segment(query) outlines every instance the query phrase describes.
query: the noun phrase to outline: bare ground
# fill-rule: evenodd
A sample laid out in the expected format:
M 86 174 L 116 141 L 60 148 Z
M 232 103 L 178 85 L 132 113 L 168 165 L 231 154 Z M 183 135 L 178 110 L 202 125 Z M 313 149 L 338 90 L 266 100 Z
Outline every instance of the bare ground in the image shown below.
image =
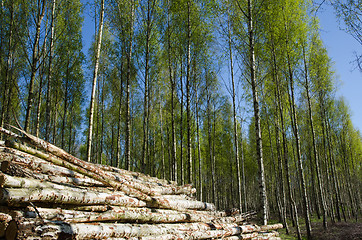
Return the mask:
M 323 224 L 319 222 L 317 223 L 312 223 L 312 231 L 313 239 L 318 240 L 322 240 L 326 239 L 331 240 L 361 240 L 362 238 L 362 222 L 343 222 L 329 223 L 328 226 L 327 230 L 324 230 L 323 225 Z

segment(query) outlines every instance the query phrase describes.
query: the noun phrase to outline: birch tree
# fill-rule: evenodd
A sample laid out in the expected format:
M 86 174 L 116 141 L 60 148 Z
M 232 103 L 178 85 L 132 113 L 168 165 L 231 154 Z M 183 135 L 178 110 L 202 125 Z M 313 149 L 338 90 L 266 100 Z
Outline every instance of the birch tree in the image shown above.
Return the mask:
M 104 0 L 101 0 L 100 7 L 100 12 L 99 27 L 97 37 L 97 44 L 95 56 L 95 61 L 94 65 L 92 90 L 90 103 L 89 118 L 88 138 L 87 147 L 87 161 L 90 162 L 91 160 L 92 137 L 93 133 L 93 123 L 94 113 L 95 97 L 96 91 L 97 81 L 99 62 L 99 58 L 101 49 L 102 39 L 103 24 L 104 18 Z
M 46 4 L 45 0 L 37 1 L 33 6 L 35 10 L 34 15 L 35 23 L 34 21 L 35 29 L 32 45 L 31 56 L 28 60 L 30 64 L 30 78 L 28 92 L 27 107 L 25 119 L 24 130 L 28 132 L 30 129 L 31 114 L 33 109 L 34 99 L 35 98 L 34 93 L 34 88 L 36 75 L 39 68 L 38 64 L 42 53 L 38 51 L 41 35 L 41 28 L 46 9 Z

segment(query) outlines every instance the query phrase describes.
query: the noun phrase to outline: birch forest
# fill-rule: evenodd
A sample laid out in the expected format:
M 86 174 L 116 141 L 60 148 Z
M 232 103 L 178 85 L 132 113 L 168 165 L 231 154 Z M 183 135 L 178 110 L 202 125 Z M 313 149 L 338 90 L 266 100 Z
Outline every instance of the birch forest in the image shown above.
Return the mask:
M 116 167 L 175 182 L 180 185 L 191 184 L 196 190 L 195 196 L 199 201 L 213 203 L 217 209 L 238 209 L 242 212 L 256 211 L 259 224 L 282 223 L 287 232 L 295 232 L 299 238 L 312 236 L 312 222 L 320 219 L 327 230 L 331 222 L 360 221 L 362 210 L 362 134 L 352 123 L 350 107 L 343 97 L 337 97 L 337 71 L 321 38 L 321 30 L 317 13 L 322 4 L 330 5 L 343 28 L 362 45 L 362 5 L 360 0 L 332 0 L 315 2 L 303 0 L 26 0 L 0 0 L 0 127 L 16 126 L 88 162 Z M 362 71 L 361 48 L 356 50 L 355 71 Z M 85 17 L 93 19 L 94 34 L 84 31 Z M 85 39 L 91 43 L 89 49 L 84 48 Z M 1 141 L 6 139 L 6 135 L 0 135 Z

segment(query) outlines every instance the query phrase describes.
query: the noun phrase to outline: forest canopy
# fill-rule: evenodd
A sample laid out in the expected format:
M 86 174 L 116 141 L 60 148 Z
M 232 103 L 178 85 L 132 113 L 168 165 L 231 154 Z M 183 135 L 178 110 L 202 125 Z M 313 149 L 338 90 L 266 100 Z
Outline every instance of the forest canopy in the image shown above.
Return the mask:
M 293 0 L 96 0 L 87 2 L 78 0 L 1 0 L 0 13 L 0 126 L 17 125 L 17 121 L 27 132 L 46 140 L 85 160 L 124 168 L 196 187 L 198 200 L 214 203 L 220 209 L 238 208 L 243 212 L 258 210 L 264 223 L 270 219 L 278 219 L 286 226 L 288 220 L 297 221 L 298 214 L 304 218 L 308 231 L 311 215 L 323 218 L 326 226 L 327 218 L 338 220 L 357 217 L 361 213 L 362 165 L 362 143 L 360 131 L 353 126 L 350 109 L 344 99 L 336 97 L 335 69 L 321 38 L 316 8 L 310 1 Z M 361 36 L 360 30 L 353 32 L 361 13 L 360 8 L 343 18 L 352 36 Z M 95 21 L 96 34 L 92 36 L 81 30 L 85 14 L 91 14 Z M 89 52 L 83 52 L 82 38 L 93 39 Z M 341 17 L 348 5 L 341 2 L 340 9 L 334 1 L 338 13 Z M 358 6 L 359 0 L 349 0 Z

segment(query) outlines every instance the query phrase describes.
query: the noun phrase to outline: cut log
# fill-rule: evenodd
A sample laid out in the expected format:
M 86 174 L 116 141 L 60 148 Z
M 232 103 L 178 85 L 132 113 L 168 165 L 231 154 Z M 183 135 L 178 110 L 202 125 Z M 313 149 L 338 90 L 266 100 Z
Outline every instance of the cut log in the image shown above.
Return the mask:
M 24 138 L 0 127 L 0 131 L 16 138 L 17 142 L 6 142 L 6 147 L 0 146 L 0 160 L 3 169 L 7 173 L 0 173 L 0 239 L 4 234 L 7 239 L 51 240 L 49 239 L 103 239 L 118 240 L 125 239 L 129 240 L 172 239 L 279 239 L 275 230 L 284 227 L 280 224 L 261 226 L 248 224 L 244 221 L 257 213 L 252 212 L 240 214 L 236 211 L 216 211 L 214 204 L 199 201 L 192 197 L 196 190 L 189 185 L 179 186 L 174 182 L 155 178 L 144 174 L 132 172 L 112 167 L 85 162 L 44 141 L 26 133 Z M 19 143 L 19 141 L 28 143 L 37 149 Z
M 155 202 L 149 203 L 147 204 L 151 207 L 155 207 L 164 208 L 166 205 L 166 208 L 175 209 L 190 209 L 197 210 L 214 211 L 215 209 L 215 205 L 210 203 L 203 202 L 195 200 L 187 200 L 180 198 L 179 199 L 177 195 L 174 196 L 170 195 L 163 195 L 165 196 L 155 197 L 153 198 L 157 200 Z
M 251 238 L 253 240 L 280 240 L 279 235 L 279 233 L 275 231 L 271 231 L 273 232 L 259 232 L 257 237 Z
M 119 177 L 124 178 L 129 181 L 137 183 L 145 186 L 149 190 L 145 190 L 151 195 L 175 195 L 180 194 L 191 195 L 195 193 L 197 190 L 190 185 L 177 186 L 176 184 L 170 184 L 164 181 L 157 181 L 152 177 L 140 174 L 139 175 L 131 174 L 127 171 L 120 169 L 116 169 L 112 167 L 108 166 L 99 165 L 103 169 L 113 174 L 116 178 Z
M 1 164 L 1 168 L 2 172 L 9 172 L 10 166 L 17 167 L 20 165 L 29 169 L 33 171 L 34 178 L 59 183 L 63 183 L 76 185 L 83 186 L 105 186 L 105 184 L 63 167 L 55 165 L 31 155 L 20 151 L 15 149 L 6 148 L 4 150 L 5 152 L 0 153 L 0 158 L 4 159 Z
M 80 178 L 62 177 L 52 176 L 41 174 L 34 174 L 34 179 L 31 178 L 15 177 L 2 173 L 0 173 L 0 187 L 25 188 L 54 188 L 61 189 L 65 187 L 64 183 L 69 186 L 73 185 L 78 186 L 87 186 L 85 187 L 94 186 L 99 186 L 98 182 L 88 178 L 83 178 L 85 179 Z M 103 186 L 103 184 L 100 185 Z
M 100 213 L 86 211 L 72 210 L 67 210 L 59 208 L 42 208 L 38 207 L 37 209 L 41 217 L 48 220 L 63 220 L 67 222 L 99 222 L 112 221 L 131 222 L 154 223 L 165 223 L 188 222 L 208 222 L 213 220 L 213 217 L 202 212 L 191 211 L 186 213 L 171 210 L 167 210 L 143 208 L 119 207 L 114 206 L 108 210 Z M 26 210 L 24 217 L 36 218 L 37 214 L 31 206 L 27 212 Z
M 236 215 L 238 216 L 228 217 L 222 217 L 214 218 L 216 219 L 212 220 L 212 223 L 218 224 L 229 223 L 240 223 L 245 222 L 245 218 L 241 215 Z
M 50 162 L 56 165 L 61 166 L 89 177 L 108 185 L 113 187 L 116 189 L 124 192 L 128 195 L 133 196 L 141 200 L 150 201 L 153 199 L 149 196 L 131 187 L 129 183 L 123 182 L 117 182 L 110 179 L 111 175 L 107 175 L 101 170 L 96 168 L 91 164 L 76 158 L 72 156 L 71 160 L 77 164 L 74 164 L 56 156 L 49 154 L 44 153 L 40 151 L 36 150 L 22 144 L 6 141 L 6 145 L 13 148 L 23 151 L 38 157 Z M 58 148 L 50 144 L 51 145 L 50 149 L 54 149 L 53 148 L 58 149 Z M 41 140 L 42 144 L 45 141 Z M 59 155 L 64 156 L 62 154 L 58 153 Z M 84 165 L 81 164 L 83 161 Z M 56 152 L 55 150 L 52 152 Z M 60 152 L 64 152 L 63 150 Z M 29 142 L 32 143 L 32 141 Z
M 21 165 L 26 167 L 32 170 L 46 174 L 60 176 L 83 177 L 84 177 L 84 175 L 78 174 L 75 172 L 66 168 L 62 167 L 49 163 L 49 162 L 37 157 L 27 153 L 18 150 L 14 148 L 5 148 L 3 155 L 8 156 L 7 161 Z M 7 169 L 5 165 L 3 168 L 2 166 L 2 170 L 4 173 Z
M 114 206 L 110 207 L 103 206 L 104 208 L 99 209 L 100 205 L 96 208 L 92 209 L 93 206 L 89 206 L 88 211 L 84 211 L 85 207 L 78 207 L 78 210 L 73 209 L 69 210 L 58 208 L 42 208 L 38 207 L 37 209 L 41 217 L 48 220 L 63 220 L 67 222 L 104 222 L 115 221 L 122 222 L 155 223 L 165 223 L 188 222 L 209 222 L 213 224 L 219 225 L 233 223 L 240 223 L 240 219 L 236 218 L 216 218 L 213 216 L 201 211 L 193 211 L 181 212 L 172 210 L 168 210 L 144 208 L 118 207 Z M 31 206 L 30 210 L 26 211 L 24 217 L 36 218 L 37 214 Z M 89 212 L 95 210 L 99 212 Z
M 133 179 L 137 179 L 146 182 L 153 183 L 159 185 L 166 185 L 177 186 L 177 184 L 176 182 L 164 179 L 161 179 L 144 174 L 139 172 L 135 172 L 118 168 L 112 166 L 102 165 L 98 164 L 99 167 L 106 171 L 119 174 L 123 176 L 125 175 L 130 177 Z
M 89 205 L 100 205 L 98 204 L 138 207 L 142 207 L 146 206 L 146 203 L 142 201 L 135 198 L 129 197 L 120 193 L 118 194 L 111 194 L 102 192 L 84 191 L 70 191 L 66 189 L 61 190 L 52 188 L 36 189 L 14 188 L 2 188 L 0 191 L 0 203 L 5 203 L 11 206 L 15 206 L 32 202 L 54 203 L 59 204 Z
M 126 224 L 104 223 L 95 223 L 91 224 L 79 223 L 67 223 L 56 221 L 50 221 L 30 220 L 25 218 L 18 221 L 12 221 L 9 225 L 6 231 L 6 235 L 11 231 L 15 231 L 17 237 L 26 236 L 30 236 L 55 239 L 65 239 L 60 237 L 66 236 L 73 239 L 88 239 L 123 238 L 130 238 L 134 237 L 148 239 L 158 236 L 162 239 L 171 239 L 176 236 L 182 236 L 186 239 L 198 239 L 221 238 L 234 235 L 243 234 L 241 228 L 234 224 L 224 225 L 213 225 L 202 223 L 167 224 L 154 224 L 150 225 L 146 224 Z M 262 234 L 262 237 L 275 236 L 275 233 Z M 28 226 L 34 226 L 31 228 Z
M 80 160 L 61 149 L 45 141 L 23 131 L 18 129 L 26 135 L 20 139 L 34 146 L 51 153 L 52 154 L 47 154 L 18 143 L 6 141 L 7 146 L 21 150 L 51 162 L 57 165 L 62 166 L 82 174 L 109 185 L 124 192 L 128 195 L 132 196 L 150 203 L 150 205 L 156 205 L 160 207 L 178 210 L 182 210 L 184 204 L 173 204 L 162 197 L 158 198 L 151 198 L 150 196 L 154 195 L 151 189 L 141 184 L 129 182 L 127 179 L 117 176 L 115 180 L 115 176 L 101 169 L 94 164 Z M 7 130 L 0 128 L 0 132 L 8 134 Z M 17 134 L 9 134 L 13 136 Z
M 150 201 L 152 199 L 147 199 L 148 196 L 143 196 L 149 193 L 150 189 L 146 187 L 141 185 L 135 184 L 135 186 L 130 186 L 127 180 L 119 176 L 117 178 L 113 175 L 96 166 L 96 165 L 79 159 L 75 157 L 61 149 L 49 143 L 19 129 L 25 136 L 20 139 L 25 141 L 34 146 L 52 154 L 60 158 L 68 161 L 68 162 L 95 174 L 97 176 L 103 179 L 102 183 L 103 182 L 109 184 L 117 189 L 125 190 L 122 189 L 126 184 L 129 189 L 128 191 L 132 191 L 132 188 L 135 188 L 143 193 L 138 198 L 142 200 Z M 49 161 L 49 156 L 54 161 L 54 157 L 43 153 L 34 149 L 32 149 L 24 145 L 8 141 L 6 141 L 6 145 L 32 154 Z M 16 136 L 16 134 L 12 134 L 8 131 L 0 127 L 0 131 L 11 136 Z M 64 163 L 60 165 L 60 166 L 64 166 Z M 101 181 L 99 178 L 95 180 Z M 119 182 L 115 182 L 116 179 Z M 60 164 L 54 163 L 58 165 Z
M 260 231 L 265 231 L 263 232 L 267 231 L 281 229 L 283 228 L 283 225 L 281 224 L 274 224 L 270 225 L 260 226 Z

